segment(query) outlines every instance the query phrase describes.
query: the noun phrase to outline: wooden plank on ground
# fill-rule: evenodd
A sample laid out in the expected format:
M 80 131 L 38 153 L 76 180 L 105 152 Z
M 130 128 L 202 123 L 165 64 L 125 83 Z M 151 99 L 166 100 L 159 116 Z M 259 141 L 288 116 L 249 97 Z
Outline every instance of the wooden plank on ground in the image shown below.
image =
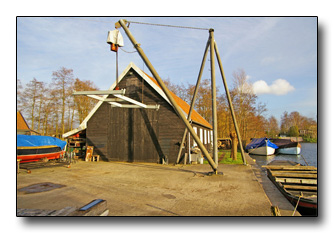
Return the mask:
M 17 216 L 19 217 L 23 216 L 21 217 L 32 216 L 47 216 L 55 211 L 56 210 L 50 210 L 34 209 L 24 209 L 18 208 L 17 211 Z
M 74 207 L 65 207 L 65 208 L 58 210 L 55 211 L 49 214 L 49 216 L 67 216 L 69 215 L 77 209 Z

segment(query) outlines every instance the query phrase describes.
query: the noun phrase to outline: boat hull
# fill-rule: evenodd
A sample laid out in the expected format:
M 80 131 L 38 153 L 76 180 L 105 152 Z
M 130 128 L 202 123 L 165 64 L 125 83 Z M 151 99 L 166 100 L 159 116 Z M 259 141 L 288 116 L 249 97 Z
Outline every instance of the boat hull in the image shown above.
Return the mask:
M 278 147 L 277 151 L 276 149 L 277 154 L 282 154 L 297 155 L 301 153 L 301 144 L 297 142 L 292 141 L 288 139 L 271 139 L 273 143 L 275 143 Z
M 277 153 L 280 154 L 298 155 L 301 153 L 301 148 L 299 147 L 290 147 L 288 148 L 281 148 L 277 149 Z
M 17 159 L 21 160 L 20 161 L 20 163 L 32 162 L 39 161 L 43 159 L 47 159 L 50 160 L 54 159 L 58 159 L 66 152 L 64 151 L 63 151 L 59 148 L 36 148 L 34 149 L 30 148 L 22 149 L 18 148 L 17 151 Z
M 264 147 L 253 148 L 255 149 L 249 149 L 249 154 L 257 155 L 261 155 L 265 156 L 272 155 L 275 153 L 275 149 L 271 147 L 267 146 L 262 146 Z

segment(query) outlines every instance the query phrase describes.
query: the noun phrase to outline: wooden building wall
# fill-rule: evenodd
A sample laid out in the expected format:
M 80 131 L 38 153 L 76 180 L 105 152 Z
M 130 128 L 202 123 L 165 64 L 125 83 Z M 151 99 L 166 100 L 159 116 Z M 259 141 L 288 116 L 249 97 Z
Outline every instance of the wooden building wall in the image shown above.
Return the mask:
M 95 153 L 100 155 L 102 159 L 107 161 L 150 162 L 162 162 L 162 158 L 167 159 L 169 163 L 175 163 L 185 127 L 183 123 L 169 103 L 146 82 L 131 68 L 128 73 L 119 83 L 120 89 L 126 89 L 126 96 L 149 105 L 160 104 L 159 110 L 151 109 L 130 109 L 114 107 L 107 103 L 103 103 L 87 123 L 87 145 L 94 146 Z M 197 124 L 197 128 L 205 128 Z

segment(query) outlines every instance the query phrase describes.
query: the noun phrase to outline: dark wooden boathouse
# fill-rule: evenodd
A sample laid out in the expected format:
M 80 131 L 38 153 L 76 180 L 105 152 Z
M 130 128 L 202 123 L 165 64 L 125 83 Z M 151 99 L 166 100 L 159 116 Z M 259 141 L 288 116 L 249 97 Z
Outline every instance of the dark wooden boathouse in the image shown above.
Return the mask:
M 107 102 L 100 101 L 93 109 L 82 123 L 79 128 L 64 134 L 64 138 L 86 129 L 86 146 L 94 146 L 94 154 L 100 155 L 100 158 L 107 161 L 148 162 L 160 163 L 165 162 L 174 163 L 176 160 L 183 134 L 185 129 L 185 125 L 175 111 L 155 79 L 145 73 L 132 63 L 130 63 L 120 76 L 118 85 L 120 89 L 125 89 L 125 96 L 146 105 L 157 106 L 157 108 L 125 108 L 112 105 Z M 192 126 L 207 149 L 211 152 L 212 142 L 212 126 L 201 116 L 195 111 L 192 112 Z M 173 96 L 186 117 L 190 108 L 187 103 L 172 93 Z M 191 147 L 197 146 L 191 138 L 186 140 L 184 147 L 183 154 Z M 116 86 L 116 82 L 110 88 L 112 91 Z M 111 95 L 106 98 L 115 98 Z

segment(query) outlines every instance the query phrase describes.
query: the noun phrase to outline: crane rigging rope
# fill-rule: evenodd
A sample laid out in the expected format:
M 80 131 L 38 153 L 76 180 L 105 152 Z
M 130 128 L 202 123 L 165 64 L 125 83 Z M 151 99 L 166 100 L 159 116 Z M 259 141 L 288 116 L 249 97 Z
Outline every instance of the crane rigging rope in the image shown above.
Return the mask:
M 205 28 L 193 27 L 185 26 L 171 25 L 161 24 L 147 23 L 143 22 L 131 21 L 126 20 L 126 22 L 136 24 L 148 25 L 153 26 L 173 27 L 175 28 L 186 29 L 203 30 L 209 30 L 211 29 Z M 106 21 L 100 20 L 90 19 L 75 17 L 59 17 L 61 18 L 77 20 L 88 21 L 94 22 L 107 23 L 113 23 L 110 21 Z
M 203 30 L 207 30 L 207 31 L 211 29 L 206 28 L 190 27 L 185 26 L 169 25 L 162 24 L 146 23 L 142 22 L 130 21 L 127 20 L 126 22 L 130 23 L 139 24 L 147 25 L 152 26 L 156 26 L 171 27 L 184 29 L 188 29 Z

